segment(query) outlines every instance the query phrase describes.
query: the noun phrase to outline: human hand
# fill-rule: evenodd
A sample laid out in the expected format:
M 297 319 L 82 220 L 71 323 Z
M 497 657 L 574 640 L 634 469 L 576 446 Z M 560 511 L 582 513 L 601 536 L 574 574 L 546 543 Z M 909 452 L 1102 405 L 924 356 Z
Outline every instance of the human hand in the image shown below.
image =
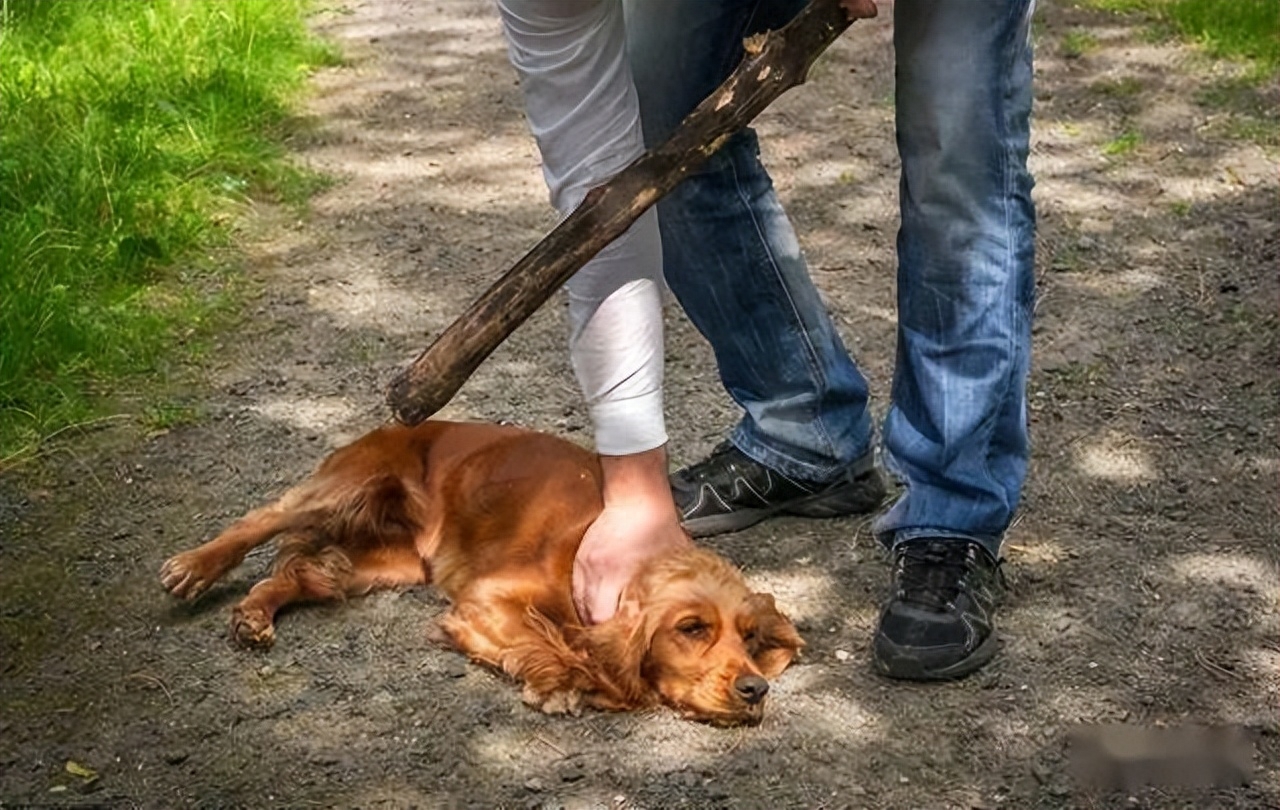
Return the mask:
M 851 21 L 867 18 L 873 18 L 877 16 L 878 12 L 876 0 L 840 0 L 840 4 Z
M 680 525 L 673 509 L 669 514 L 655 514 L 646 508 L 606 507 L 588 529 L 578 549 L 573 572 L 573 589 L 575 605 L 583 621 L 589 625 L 606 621 L 616 613 L 622 592 L 646 560 L 689 546 L 692 542 Z
M 692 541 L 680 525 L 667 477 L 667 460 L 665 448 L 660 447 L 633 455 L 601 457 L 604 509 L 585 533 L 574 562 L 572 591 L 575 605 L 583 622 L 590 624 L 606 621 L 616 613 L 622 591 L 647 559 L 687 547 Z

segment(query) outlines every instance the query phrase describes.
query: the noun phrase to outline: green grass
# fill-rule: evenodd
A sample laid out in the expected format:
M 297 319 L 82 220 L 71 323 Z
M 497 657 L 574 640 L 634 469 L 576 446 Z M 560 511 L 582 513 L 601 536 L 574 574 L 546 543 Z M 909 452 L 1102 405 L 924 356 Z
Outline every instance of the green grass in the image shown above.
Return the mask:
M 1151 11 L 1169 2 L 1169 0 L 1086 0 L 1085 4 L 1090 7 L 1115 13 L 1126 13 Z
M 1102 147 L 1103 154 L 1112 157 L 1122 157 L 1135 151 L 1141 144 L 1143 139 L 1140 133 L 1132 129 L 1127 129 Z
M 1264 80 L 1280 72 L 1280 2 L 1276 0 L 1085 0 L 1086 4 L 1094 8 L 1120 13 L 1141 12 L 1152 16 L 1184 37 L 1201 45 L 1213 56 L 1241 60 L 1251 64 L 1258 80 Z
M 1261 74 L 1274 74 L 1280 67 L 1280 2 L 1273 0 L 1177 0 L 1169 5 L 1166 13 L 1183 34 L 1201 44 L 1213 56 L 1245 59 L 1255 64 Z
M 281 144 L 291 128 L 291 105 L 312 66 L 336 62 L 334 49 L 315 40 L 305 28 L 306 0 L 3 0 L 0 10 L 0 304 L 0 462 L 31 449 L 39 440 L 76 423 L 101 417 L 122 391 L 145 389 L 195 352 L 214 321 L 230 310 L 225 261 L 209 257 L 226 239 L 238 206 L 253 197 L 300 205 L 322 180 L 289 164 Z M 153 406 L 147 423 L 170 422 Z
M 1099 43 L 1095 36 L 1090 32 L 1079 29 L 1074 29 L 1064 35 L 1060 43 L 1060 50 L 1065 58 L 1078 58 L 1097 48 Z

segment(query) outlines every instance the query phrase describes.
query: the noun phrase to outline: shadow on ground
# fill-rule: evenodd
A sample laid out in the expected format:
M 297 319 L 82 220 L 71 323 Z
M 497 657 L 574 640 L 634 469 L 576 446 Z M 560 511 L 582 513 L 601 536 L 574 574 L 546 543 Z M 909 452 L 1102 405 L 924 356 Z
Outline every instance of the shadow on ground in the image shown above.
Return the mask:
M 1277 235 L 1274 153 L 1226 134 L 1217 110 L 1195 101 L 1213 82 L 1181 48 L 1148 42 L 1137 23 L 1045 2 L 1040 19 L 1035 168 L 1041 221 L 1036 347 L 1030 410 L 1035 446 L 1025 505 L 1005 544 L 1012 592 L 1001 618 L 1004 655 L 966 683 L 930 687 L 885 683 L 867 671 L 867 646 L 888 572 L 862 521 L 782 520 L 711 542 L 779 596 L 810 642 L 803 660 L 778 683 L 767 720 L 756 730 L 722 731 L 683 723 L 664 712 L 549 719 L 526 710 L 511 684 L 427 643 L 423 629 L 444 603 L 423 590 L 289 613 L 269 654 L 241 653 L 226 641 L 227 610 L 267 565 L 262 552 L 196 606 L 172 605 L 155 580 L 162 559 L 201 540 L 301 476 L 329 450 L 387 418 L 380 391 L 391 375 L 553 223 L 491 8 L 461 1 L 364 0 L 321 23 L 350 53 L 350 64 L 317 77 L 316 124 L 296 145 L 302 160 L 343 179 L 303 222 L 266 209 L 246 227 L 250 269 L 264 291 L 191 396 L 204 417 L 198 424 L 147 437 L 121 427 L 57 446 L 44 463 L 0 477 L 0 805 L 226 807 L 1259 807 L 1280 805 L 1276 704 L 1280 667 L 1277 547 Z M 810 84 L 788 95 L 760 121 L 766 153 L 822 288 L 883 409 L 893 360 L 896 191 L 889 22 L 860 23 L 819 65 Z M 1240 722 L 1257 732 L 1259 774 L 1249 788 L 1091 795 L 1067 778 L 1062 739 L 1072 724 L 1119 721 L 1149 724 Z M 564 349 L 562 301 L 554 300 L 490 359 L 442 416 L 516 422 L 590 442 Z M 735 417 L 719 390 L 709 352 L 675 310 L 670 313 L 668 402 L 674 461 L 689 462 L 716 443 Z M 1100 32 L 1092 52 L 1064 57 L 1060 39 L 1080 25 Z M 68 760 L 96 770 L 95 781 L 67 772 Z

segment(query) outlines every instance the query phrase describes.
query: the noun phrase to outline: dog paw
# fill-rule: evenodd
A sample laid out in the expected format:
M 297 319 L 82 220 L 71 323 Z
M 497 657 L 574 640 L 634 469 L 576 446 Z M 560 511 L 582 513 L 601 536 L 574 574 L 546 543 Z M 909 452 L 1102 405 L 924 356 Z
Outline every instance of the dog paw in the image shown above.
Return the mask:
M 271 617 L 263 610 L 256 608 L 244 608 L 238 605 L 233 611 L 230 626 L 232 638 L 242 647 L 257 649 L 268 649 L 274 642 L 274 627 Z
M 530 685 L 526 684 L 522 694 L 522 698 L 526 704 L 541 711 L 546 714 L 566 714 L 577 716 L 581 714 L 582 708 L 582 697 L 580 692 L 576 690 L 567 690 L 557 691 L 546 694 L 535 691 Z
M 168 592 L 175 597 L 186 600 L 193 600 L 202 594 L 217 579 L 218 573 L 212 570 L 197 551 L 189 551 L 171 557 L 163 565 L 160 572 L 161 583 Z

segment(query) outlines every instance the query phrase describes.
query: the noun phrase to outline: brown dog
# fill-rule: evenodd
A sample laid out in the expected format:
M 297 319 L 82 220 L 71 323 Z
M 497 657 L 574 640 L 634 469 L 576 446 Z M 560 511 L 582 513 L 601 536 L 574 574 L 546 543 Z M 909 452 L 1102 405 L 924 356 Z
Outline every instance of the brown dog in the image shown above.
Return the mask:
M 562 439 L 509 426 L 429 421 L 416 427 L 388 426 L 372 432 L 329 456 L 312 476 L 272 504 L 249 513 L 209 543 L 170 558 L 160 571 L 163 584 L 175 597 L 193 600 L 244 559 L 247 552 L 279 534 L 279 549 L 270 577 L 254 586 L 232 613 L 231 632 L 241 644 L 264 646 L 274 641 L 274 617 L 281 608 L 294 602 L 345 598 L 381 588 L 435 583 L 453 603 L 439 625 L 446 639 L 472 658 L 523 681 L 525 701 L 548 712 L 577 711 L 582 704 L 606 710 L 627 710 L 665 703 L 689 718 L 723 724 L 758 722 L 768 682 L 786 668 L 803 644 L 792 623 L 776 609 L 771 595 L 750 592 L 739 572 L 719 555 L 696 547 L 650 561 L 626 587 L 617 615 L 600 625 L 582 626 L 571 599 L 572 566 L 580 539 L 601 510 L 601 472 L 597 456 Z

